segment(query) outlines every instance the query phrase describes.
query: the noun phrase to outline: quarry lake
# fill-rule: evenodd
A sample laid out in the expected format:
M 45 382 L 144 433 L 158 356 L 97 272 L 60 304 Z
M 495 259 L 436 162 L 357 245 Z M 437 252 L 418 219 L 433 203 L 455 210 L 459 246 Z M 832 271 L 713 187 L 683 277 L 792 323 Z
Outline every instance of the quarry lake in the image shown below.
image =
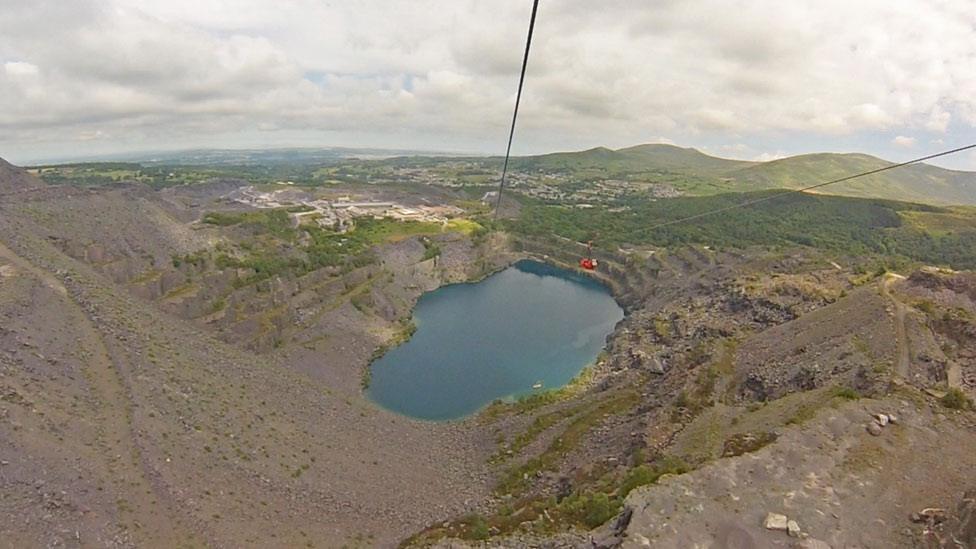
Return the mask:
M 471 414 L 493 401 L 563 386 L 596 358 L 604 346 L 606 337 L 623 317 L 623 312 L 605 287 L 592 279 L 534 261 L 520 261 L 513 266 L 476 283 L 445 286 L 422 296 L 415 309 L 413 319 L 417 330 L 407 342 L 393 349 L 371 365 L 371 377 L 367 393 L 378 404 L 390 410 L 417 418 L 432 420 L 456 419 Z

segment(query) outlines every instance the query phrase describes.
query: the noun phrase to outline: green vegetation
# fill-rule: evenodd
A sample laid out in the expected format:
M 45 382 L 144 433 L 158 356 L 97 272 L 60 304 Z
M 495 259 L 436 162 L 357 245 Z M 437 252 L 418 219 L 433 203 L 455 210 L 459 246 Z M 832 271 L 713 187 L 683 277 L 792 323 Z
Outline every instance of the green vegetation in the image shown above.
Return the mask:
M 260 232 L 271 234 L 280 238 L 290 240 L 295 236 L 291 218 L 288 214 L 291 209 L 283 208 L 270 209 L 237 213 L 227 212 L 211 212 L 204 215 L 202 222 L 208 224 L 222 226 L 244 225 L 255 229 Z
M 723 444 L 722 457 L 732 457 L 757 451 L 762 448 L 776 441 L 778 437 L 774 432 L 763 432 L 757 433 L 748 432 L 734 434 L 725 440 Z
M 839 195 L 858 197 L 884 197 L 899 200 L 947 204 L 973 204 L 974 199 L 970 173 L 947 170 L 926 164 L 919 164 L 860 178 L 847 182 L 832 185 L 827 192 Z M 822 153 L 796 156 L 755 165 L 729 174 L 737 186 L 742 185 L 766 188 L 800 188 L 888 166 L 889 162 L 865 154 L 840 154 Z
M 640 244 L 664 247 L 694 244 L 728 247 L 764 246 L 785 247 L 801 245 L 854 255 L 876 254 L 962 268 L 976 268 L 976 230 L 962 230 L 951 232 L 929 232 L 915 223 L 905 223 L 903 213 L 927 212 L 930 216 L 943 215 L 959 216 L 958 211 L 929 206 L 874 199 L 863 199 L 792 193 L 765 202 L 686 222 L 655 228 L 659 224 L 772 196 L 771 192 L 725 194 L 694 198 L 678 198 L 658 201 L 634 200 L 627 211 L 612 211 L 608 208 L 593 208 L 584 212 L 560 206 L 550 206 L 530 201 L 523 206 L 521 216 L 508 225 L 517 233 L 534 236 L 558 235 L 577 241 L 586 241 L 596 235 L 595 245 L 606 248 Z
M 240 212 L 213 212 L 205 214 L 202 221 L 207 224 L 226 227 L 238 226 L 251 232 L 251 238 L 232 250 L 224 249 L 216 254 L 214 265 L 220 269 L 236 268 L 250 270 L 251 274 L 236 281 L 238 286 L 248 285 L 277 276 L 300 276 L 324 267 L 338 267 L 345 270 L 367 266 L 376 261 L 371 249 L 378 244 L 396 241 L 410 237 L 440 234 L 446 230 L 466 231 L 480 226 L 472 222 L 443 226 L 437 223 L 365 218 L 358 220 L 354 229 L 346 233 L 335 232 L 315 225 L 304 226 L 300 229 L 293 228 L 288 208 Z M 192 256 L 173 257 L 173 265 L 179 267 L 182 263 L 203 261 L 205 254 L 199 253 Z M 440 247 L 428 240 L 425 258 L 440 256 Z M 299 239 L 300 234 L 308 235 L 306 240 Z
M 684 148 L 662 144 L 646 144 L 618 150 L 612 150 L 602 147 L 577 152 L 555 153 L 513 159 L 512 166 L 523 171 L 569 172 L 575 173 L 593 171 L 617 176 L 636 173 L 663 174 L 669 173 L 682 174 L 699 174 L 708 175 L 727 172 L 749 166 L 753 163 L 712 157 L 692 148 Z
M 650 465 L 642 464 L 630 470 L 621 483 L 618 492 L 620 498 L 624 498 L 633 490 L 639 487 L 657 482 L 658 479 L 666 474 L 682 474 L 692 469 L 684 460 L 671 456 L 665 456 Z
M 405 222 L 388 219 L 363 218 L 357 221 L 355 229 L 347 233 L 338 233 L 318 227 L 311 227 L 306 229 L 312 240 L 305 249 L 309 271 L 325 266 L 341 265 L 350 257 L 366 257 L 372 247 L 378 244 L 400 240 L 413 236 L 432 235 L 442 233 L 442 226 L 435 223 L 409 221 Z
M 671 419 L 676 422 L 680 421 L 680 416 L 685 411 L 693 417 L 715 404 L 716 400 L 715 394 L 719 380 L 725 377 L 731 376 L 734 372 L 733 358 L 737 344 L 733 339 L 726 339 L 718 346 L 713 355 L 712 349 L 702 343 L 693 347 L 682 356 L 682 368 L 690 370 L 698 367 L 698 372 L 690 389 L 682 389 L 675 400 Z
M 258 186 L 286 182 L 302 186 L 347 185 L 382 185 L 391 187 L 421 182 L 452 186 L 474 199 L 496 186 L 503 160 L 499 157 L 457 158 L 411 156 L 372 160 L 346 158 L 334 151 L 298 151 L 255 151 L 231 154 L 200 152 L 164 156 L 163 161 L 139 163 L 99 162 L 36 167 L 31 170 L 49 183 L 89 186 L 136 182 L 158 188 L 199 183 L 216 179 L 239 179 Z M 809 154 L 762 163 L 737 161 L 710 156 L 693 149 L 661 144 L 650 144 L 615 150 L 604 148 L 513 158 L 510 167 L 531 182 L 525 187 L 511 189 L 516 194 L 531 194 L 528 187 L 541 185 L 554 186 L 567 193 L 592 190 L 596 184 L 610 180 L 628 184 L 619 196 L 645 196 L 649 186 L 676 190 L 688 196 L 707 196 L 731 192 L 747 192 L 784 188 L 795 189 L 891 165 L 882 159 L 860 154 Z M 859 197 L 875 197 L 943 204 L 976 204 L 970 174 L 922 164 L 860 178 L 829 187 L 832 194 Z M 578 195 L 576 202 L 607 202 L 608 197 Z
M 570 517 L 576 522 L 580 523 L 588 528 L 596 528 L 614 516 L 619 512 L 619 504 L 613 500 L 605 493 L 574 495 L 564 501 L 560 506 L 562 512 Z
M 949 389 L 947 393 L 940 400 L 942 405 L 948 408 L 958 410 L 968 410 L 973 408 L 973 402 L 961 389 L 953 387 Z
M 519 397 L 515 402 L 495 401 L 479 415 L 489 421 L 496 419 L 505 413 L 522 414 L 533 411 L 543 406 L 568 399 L 578 394 L 591 383 L 594 375 L 593 367 L 585 368 L 567 384 L 557 389 L 546 390 Z
M 855 389 L 850 387 L 844 386 L 839 386 L 834 389 L 833 396 L 841 398 L 847 400 L 857 400 L 861 398 L 861 394 Z
M 196 184 L 220 178 L 239 179 L 255 184 L 270 184 L 282 181 L 293 181 L 299 184 L 319 185 L 326 183 L 325 178 L 315 176 L 317 167 L 301 163 L 293 163 L 198 165 L 187 165 L 176 162 L 164 165 L 132 163 L 92 162 L 33 167 L 31 171 L 50 184 L 67 184 L 79 186 L 99 186 L 126 183 L 140 183 L 158 189 L 180 185 Z
M 441 250 L 439 246 L 428 238 L 423 238 L 422 242 L 425 248 L 425 252 L 422 259 L 424 261 L 438 257 L 441 255 Z
M 601 399 L 590 405 L 573 410 L 574 415 L 559 437 L 551 443 L 549 447 L 539 455 L 531 459 L 524 464 L 509 469 L 496 486 L 496 493 L 518 495 L 527 488 L 529 479 L 534 477 L 539 472 L 551 470 L 565 454 L 580 444 L 583 438 L 592 428 L 609 415 L 621 414 L 631 409 L 639 400 L 639 394 L 635 391 L 622 391 L 614 395 Z
M 443 537 L 455 537 L 472 540 L 486 539 L 482 534 L 504 535 L 526 530 L 541 535 L 551 534 L 571 528 L 595 529 L 620 513 L 625 499 L 631 491 L 645 485 L 652 484 L 667 474 L 681 474 L 690 470 L 690 466 L 682 460 L 671 456 L 662 456 L 654 462 L 623 470 L 601 471 L 588 481 L 585 487 L 581 487 L 562 497 L 553 496 L 547 497 L 533 496 L 517 500 L 499 507 L 495 513 L 489 516 L 469 515 L 431 527 L 405 541 L 401 546 L 423 546 Z

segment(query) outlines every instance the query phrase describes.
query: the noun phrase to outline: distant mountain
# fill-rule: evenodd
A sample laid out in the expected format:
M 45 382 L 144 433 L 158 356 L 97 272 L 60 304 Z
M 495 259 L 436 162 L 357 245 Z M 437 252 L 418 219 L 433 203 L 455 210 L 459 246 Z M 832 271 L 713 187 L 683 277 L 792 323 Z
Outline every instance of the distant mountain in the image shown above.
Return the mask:
M 801 155 L 767 162 L 750 162 L 713 157 L 694 149 L 662 144 L 648 144 L 616 150 L 601 147 L 583 151 L 556 153 L 513 159 L 515 169 L 563 172 L 573 171 L 584 177 L 625 177 L 652 180 L 659 174 L 665 176 L 660 179 L 692 195 L 750 191 L 778 188 L 796 189 L 891 165 L 888 161 L 865 154 L 844 154 L 826 153 Z M 826 187 L 818 191 L 827 194 L 888 199 L 946 205 L 951 204 L 976 205 L 976 172 L 949 170 L 926 164 L 917 164 Z
M 755 163 L 714 157 L 705 154 L 693 148 L 685 148 L 663 144 L 646 144 L 617 150 L 600 147 L 578 152 L 564 152 L 518 158 L 513 161 L 513 167 L 524 169 L 538 169 L 558 171 L 568 169 L 601 169 L 645 171 L 652 170 L 703 175 L 726 172 L 750 166 Z
M 32 188 L 44 186 L 44 183 L 21 168 L 13 165 L 0 158 L 0 193 L 12 192 L 28 188 Z
M 976 173 L 944 169 L 926 164 L 916 164 L 828 186 L 816 191 L 828 194 L 862 197 L 883 198 L 938 204 L 976 204 Z M 800 188 L 892 165 L 893 163 L 866 154 L 842 154 L 822 153 L 795 156 L 751 166 L 729 174 L 737 184 L 753 188 Z
M 370 148 L 353 148 L 327 147 L 325 148 L 281 148 L 259 149 L 194 149 L 174 151 L 151 151 L 102 155 L 53 161 L 39 164 L 63 164 L 117 162 L 137 163 L 148 166 L 159 165 L 211 166 L 292 165 L 326 165 L 349 159 L 382 159 L 394 157 L 422 155 L 434 157 L 451 156 L 451 153 L 427 152 L 411 150 L 393 150 Z
M 636 162 L 641 161 L 651 163 L 657 166 L 675 171 L 693 171 L 700 174 L 725 172 L 730 170 L 748 167 L 757 164 L 753 162 L 728 159 L 711 156 L 692 148 L 685 148 L 663 144 L 646 144 L 618 150 L 617 153 L 626 156 Z

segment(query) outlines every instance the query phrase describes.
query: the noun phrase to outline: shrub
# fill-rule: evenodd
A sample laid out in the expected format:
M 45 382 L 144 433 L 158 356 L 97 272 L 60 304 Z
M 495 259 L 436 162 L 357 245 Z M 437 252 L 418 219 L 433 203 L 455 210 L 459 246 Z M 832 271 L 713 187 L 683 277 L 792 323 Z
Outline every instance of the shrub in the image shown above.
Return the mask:
M 595 528 L 604 523 L 616 514 L 616 508 L 611 503 L 609 498 L 606 494 L 600 493 L 589 498 L 584 505 L 584 510 L 583 521 L 589 528 Z
M 943 406 L 953 409 L 960 410 L 967 410 L 973 408 L 973 403 L 965 393 L 960 388 L 951 388 L 940 400 Z
M 490 533 L 488 525 L 485 519 L 479 515 L 471 515 L 464 520 L 468 527 L 466 533 L 463 537 L 472 540 L 484 540 L 490 538 Z
M 432 243 L 428 244 L 425 243 L 425 252 L 423 257 L 423 261 L 425 261 L 437 257 L 441 256 L 441 251 L 440 247 L 436 244 Z
M 862 397 L 861 396 L 860 393 L 856 390 L 850 387 L 842 386 L 844 387 L 837 387 L 834 391 L 834 396 L 848 400 L 856 400 Z
M 588 493 L 572 496 L 563 501 L 563 508 L 567 515 L 575 521 L 591 529 L 599 526 L 614 516 L 618 512 L 619 504 L 604 493 Z
M 656 460 L 650 465 L 641 465 L 630 470 L 618 489 L 618 493 L 622 498 L 627 496 L 632 490 L 645 485 L 654 483 L 662 476 L 666 474 L 682 474 L 690 470 L 689 465 L 682 459 L 672 456 L 665 456 Z

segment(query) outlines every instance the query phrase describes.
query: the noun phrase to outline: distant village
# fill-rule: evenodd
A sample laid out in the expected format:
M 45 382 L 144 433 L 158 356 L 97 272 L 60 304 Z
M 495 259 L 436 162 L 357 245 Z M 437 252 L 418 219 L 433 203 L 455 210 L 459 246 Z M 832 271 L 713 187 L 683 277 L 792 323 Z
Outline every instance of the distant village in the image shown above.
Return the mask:
M 299 189 L 289 188 L 278 189 L 271 191 L 261 191 L 252 186 L 237 188 L 221 198 L 257 208 L 287 208 L 302 207 L 300 211 L 289 212 L 296 227 L 305 222 L 314 222 L 322 227 L 339 232 L 345 232 L 354 228 L 354 219 L 363 217 L 388 218 L 403 221 L 431 222 L 446 224 L 449 219 L 465 213 L 462 209 L 451 205 L 429 205 L 409 206 L 387 201 L 356 201 L 348 196 L 339 197 L 335 200 L 308 197 L 307 193 Z
M 513 172 L 508 175 L 506 186 L 512 192 L 544 201 L 575 205 L 584 208 L 638 194 L 648 195 L 654 199 L 676 198 L 684 193 L 669 184 L 658 182 L 623 180 L 594 180 L 581 183 L 565 173 L 549 172 L 528 173 Z M 468 177 L 484 177 L 494 186 L 497 174 L 485 170 L 479 163 L 467 161 L 442 162 L 437 167 L 388 167 L 383 171 L 370 173 L 365 178 L 372 184 L 409 183 L 454 188 L 471 185 L 472 181 L 457 174 L 463 174 Z

